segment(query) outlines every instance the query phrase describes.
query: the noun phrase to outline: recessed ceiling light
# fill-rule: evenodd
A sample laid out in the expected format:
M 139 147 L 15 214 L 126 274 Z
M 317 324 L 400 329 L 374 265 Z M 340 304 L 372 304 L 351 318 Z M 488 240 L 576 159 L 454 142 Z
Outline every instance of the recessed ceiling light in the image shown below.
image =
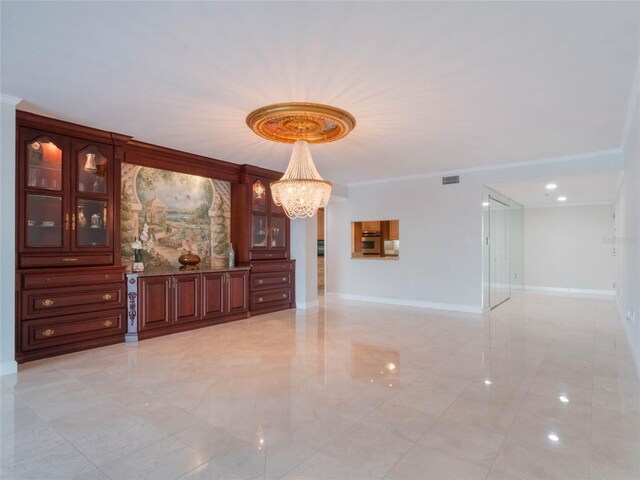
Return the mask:
M 548 190 L 553 190 L 557 188 L 557 184 L 553 183 L 548 183 L 545 188 Z
M 567 200 L 567 197 L 565 196 L 559 196 L 557 199 L 558 201 L 563 202 Z
M 558 442 L 559 441 L 559 437 L 554 433 L 550 433 L 548 436 L 548 439 L 554 442 Z
M 489 202 L 482 202 L 482 206 L 485 207 L 489 206 Z

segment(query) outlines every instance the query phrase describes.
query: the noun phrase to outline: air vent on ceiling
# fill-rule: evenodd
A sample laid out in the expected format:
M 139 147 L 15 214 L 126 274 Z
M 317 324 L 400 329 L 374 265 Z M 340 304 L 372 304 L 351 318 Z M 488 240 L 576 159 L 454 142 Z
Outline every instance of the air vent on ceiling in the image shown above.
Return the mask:
M 443 185 L 456 184 L 460 182 L 459 177 L 458 175 L 454 176 L 448 176 L 442 177 L 442 183 Z

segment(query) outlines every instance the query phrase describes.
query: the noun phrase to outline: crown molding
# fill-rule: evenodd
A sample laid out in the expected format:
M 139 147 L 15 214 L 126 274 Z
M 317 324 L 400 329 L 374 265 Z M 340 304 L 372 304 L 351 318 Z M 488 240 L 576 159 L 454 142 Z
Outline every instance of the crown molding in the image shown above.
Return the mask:
M 9 95 L 4 94 L 0 94 L 0 102 L 14 106 L 15 106 L 23 100 L 20 98 Z
M 615 201 L 601 201 L 599 202 L 578 202 L 568 203 L 564 202 L 556 204 L 551 204 L 547 205 L 543 204 L 536 204 L 528 206 L 524 206 L 525 210 L 537 209 L 548 208 L 558 208 L 577 207 L 600 206 L 615 206 Z
M 367 181 L 348 183 L 348 187 L 365 185 L 380 184 L 391 182 L 403 181 L 444 176 L 455 175 L 461 175 L 467 173 L 474 173 L 532 166 L 566 162 L 584 159 L 595 158 L 600 156 L 613 155 L 620 155 L 624 152 L 621 147 L 617 148 L 602 150 L 580 154 L 574 154 L 540 159 L 506 163 L 467 168 L 463 169 L 411 175 L 392 177 L 383 179 Z

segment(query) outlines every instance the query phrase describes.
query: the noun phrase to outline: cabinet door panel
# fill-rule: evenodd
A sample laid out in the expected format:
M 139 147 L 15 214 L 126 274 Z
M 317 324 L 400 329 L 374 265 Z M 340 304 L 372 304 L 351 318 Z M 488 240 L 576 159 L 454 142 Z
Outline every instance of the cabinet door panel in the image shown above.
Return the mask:
M 139 298 L 140 330 L 146 330 L 170 326 L 172 322 L 172 297 L 171 276 L 162 276 L 160 277 L 144 277 L 139 280 Z
M 246 312 L 248 309 L 248 272 L 244 271 L 238 272 L 229 272 L 228 281 L 228 303 L 229 301 L 228 313 L 232 314 Z
M 199 298 L 200 274 L 185 274 L 173 276 L 173 281 L 175 293 L 175 323 L 182 323 L 199 320 L 200 318 Z
M 225 288 L 224 273 L 218 272 L 213 273 L 204 273 L 202 276 L 203 318 L 206 319 L 215 318 L 224 315 L 226 307 L 225 296 Z

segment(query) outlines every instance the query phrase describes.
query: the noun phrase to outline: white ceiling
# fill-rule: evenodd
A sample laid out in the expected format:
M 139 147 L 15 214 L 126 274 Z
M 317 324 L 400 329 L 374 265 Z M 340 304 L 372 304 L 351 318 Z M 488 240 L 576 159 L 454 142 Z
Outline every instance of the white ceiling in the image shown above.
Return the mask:
M 508 182 L 491 184 L 491 188 L 515 200 L 526 207 L 538 207 L 595 204 L 613 204 L 621 181 L 622 171 L 607 171 L 580 175 L 562 176 L 550 176 L 540 179 Z M 557 185 L 557 189 L 550 191 L 545 188 L 548 183 L 553 183 Z M 556 199 L 561 196 L 565 196 L 567 200 L 561 203 Z
M 349 110 L 358 120 L 354 132 L 339 142 L 311 147 L 320 173 L 331 181 L 347 183 L 576 154 L 619 147 L 639 50 L 640 2 L 490 2 L 380 3 L 114 2 L 1 2 L 1 93 L 24 98 L 21 108 L 134 136 L 139 140 L 235 162 L 285 169 L 291 147 L 268 142 L 254 135 L 245 125 L 245 115 L 260 105 L 284 101 L 306 101 L 327 103 Z

